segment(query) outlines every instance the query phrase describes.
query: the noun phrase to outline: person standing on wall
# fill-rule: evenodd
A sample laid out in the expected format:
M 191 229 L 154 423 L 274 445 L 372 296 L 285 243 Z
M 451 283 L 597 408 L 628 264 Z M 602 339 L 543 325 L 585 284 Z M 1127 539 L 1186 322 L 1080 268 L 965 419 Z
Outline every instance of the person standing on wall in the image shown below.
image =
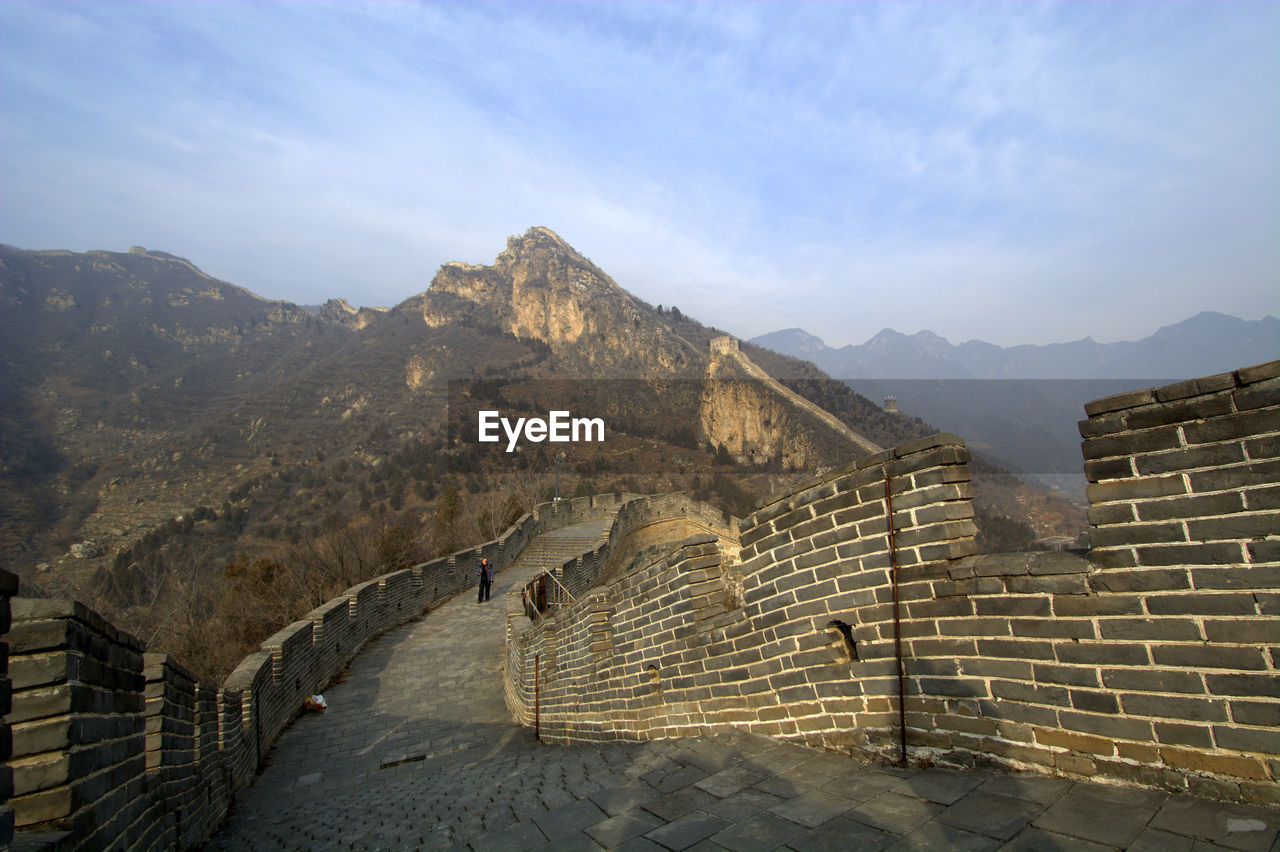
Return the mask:
M 482 558 L 478 572 L 479 581 L 478 596 L 478 603 L 482 603 L 490 598 L 490 590 L 494 574 L 493 569 L 487 558 Z

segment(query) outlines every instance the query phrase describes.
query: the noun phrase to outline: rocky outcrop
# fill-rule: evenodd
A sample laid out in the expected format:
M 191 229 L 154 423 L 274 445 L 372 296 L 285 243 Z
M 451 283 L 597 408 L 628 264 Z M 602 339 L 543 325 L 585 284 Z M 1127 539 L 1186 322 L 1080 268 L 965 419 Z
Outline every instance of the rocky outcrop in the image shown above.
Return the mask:
M 451 262 L 441 267 L 427 292 L 401 307 L 419 312 L 430 327 L 463 320 L 493 325 L 514 336 L 543 341 L 558 355 L 594 376 L 605 370 L 612 375 L 672 375 L 702 363 L 703 354 L 655 320 L 653 314 L 551 230 L 536 226 L 521 236 L 512 236 L 491 267 Z
M 784 468 L 797 469 L 822 465 L 878 452 L 880 448 L 826 412 L 784 387 L 742 354 L 733 338 L 721 337 L 711 341 L 711 354 L 699 408 L 699 435 L 716 448 L 722 446 L 739 461 L 760 464 L 778 460 Z

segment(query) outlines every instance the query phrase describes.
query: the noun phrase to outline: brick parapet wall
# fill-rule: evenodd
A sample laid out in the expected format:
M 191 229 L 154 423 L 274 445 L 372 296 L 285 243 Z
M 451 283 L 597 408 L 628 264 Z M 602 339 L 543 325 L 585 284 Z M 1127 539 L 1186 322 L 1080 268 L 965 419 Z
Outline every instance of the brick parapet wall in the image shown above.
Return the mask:
M 8 642 L 0 642 L 0 803 L 0 847 L 6 847 L 12 842 L 14 829 L 14 816 L 9 801 L 13 794 L 13 784 L 12 771 L 8 764 L 12 751 L 12 735 L 10 724 L 12 685 L 8 669 Z M 18 592 L 18 580 L 15 574 L 0 569 L 0 636 L 8 633 L 11 621 L 10 599 Z
M 891 635 L 887 642 L 878 623 L 889 579 L 885 481 L 894 502 L 895 533 L 905 538 L 899 552 L 910 566 L 926 560 L 974 553 L 966 451 L 957 437 L 943 434 L 865 459 L 766 503 L 740 524 L 741 563 L 727 567 L 722 540 L 706 535 L 692 537 L 657 559 L 637 566 L 535 627 L 514 634 L 509 648 L 508 673 L 524 680 L 509 691 L 520 719 L 528 718 L 534 655 L 541 659 L 539 698 L 543 728 L 553 740 L 693 735 L 724 724 L 839 747 L 868 743 L 871 729 L 888 729 L 888 707 L 880 708 L 866 696 L 884 694 L 893 677 Z M 828 624 L 842 616 L 855 626 L 865 679 L 851 679 L 843 639 L 836 643 Z M 861 622 L 850 611 L 860 608 L 876 620 Z
M 685 735 L 725 725 L 886 758 L 894 756 L 899 730 L 892 591 L 884 493 L 887 474 L 893 510 L 901 614 L 907 743 L 912 757 L 965 766 L 994 764 L 1076 777 L 1102 777 L 1236 800 L 1280 804 L 1280 624 L 1279 609 L 1280 362 L 1091 403 L 1082 424 L 1096 546 L 1089 559 L 1069 553 L 975 555 L 967 453 L 955 436 L 936 436 L 869 457 L 772 498 L 741 522 L 739 562 L 729 564 L 730 548 L 715 548 L 722 564 L 707 571 L 708 542 L 689 543 L 607 582 L 544 624 L 513 636 L 508 652 L 509 700 L 524 720 L 534 653 L 541 655 L 543 736 L 565 741 Z
M 497 540 L 360 584 L 275 634 L 236 668 L 219 689 L 199 683 L 178 664 L 161 655 L 144 655 L 143 645 L 76 601 L 10 598 L 16 586 L 0 571 L 0 595 L 6 617 L 12 604 L 13 624 L 7 625 L 5 667 L 13 686 L 12 707 L 5 715 L 6 730 L 12 726 L 13 753 L 6 760 L 0 782 L 12 777 L 13 792 L 5 791 L 4 808 L 17 825 L 16 839 L 25 848 L 61 849 L 132 848 L 192 848 L 202 844 L 224 817 L 236 789 L 250 783 L 276 736 L 299 711 L 305 697 L 324 688 L 371 638 L 474 586 L 480 558 L 487 557 L 499 572 L 509 566 L 544 525 L 560 526 L 616 513 L 617 499 L 585 498 L 562 508 L 541 508 L 521 518 Z M 0 702 L 9 692 L 0 684 Z

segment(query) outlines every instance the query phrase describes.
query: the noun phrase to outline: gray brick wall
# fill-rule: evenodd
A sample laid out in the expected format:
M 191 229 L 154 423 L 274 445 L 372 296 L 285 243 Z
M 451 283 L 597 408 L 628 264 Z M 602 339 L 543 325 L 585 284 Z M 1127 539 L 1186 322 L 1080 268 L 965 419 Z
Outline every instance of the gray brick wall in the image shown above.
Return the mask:
M 614 513 L 617 497 L 564 501 L 522 518 L 498 540 L 360 584 L 277 633 L 240 664 L 219 690 L 199 683 L 178 664 L 162 655 L 144 654 L 143 645 L 76 601 L 17 598 L 13 576 L 0 571 L 0 631 L 6 633 L 0 681 L 0 711 L 4 711 L 6 758 L 0 777 L 5 803 L 0 813 L 0 845 L 7 845 L 12 826 L 52 848 L 194 848 L 202 844 L 224 817 L 235 790 L 252 780 L 272 741 L 296 714 L 306 696 L 324 688 L 371 638 L 474 586 L 479 559 L 487 556 L 499 571 L 508 566 L 538 531 Z
M 693 735 L 725 725 L 886 758 L 897 755 L 898 706 L 885 479 L 889 479 L 900 596 L 907 741 L 912 758 L 964 766 L 998 764 L 1077 777 L 1102 777 L 1243 801 L 1280 805 L 1280 410 L 1280 361 L 1217 376 L 1095 401 L 1080 425 L 1091 504 L 1093 552 L 975 555 L 967 451 L 956 436 L 933 436 L 868 458 L 770 499 L 731 532 L 641 552 L 626 571 L 537 626 L 512 628 L 508 649 L 508 697 L 519 719 L 531 720 L 534 656 L 538 654 L 542 736 L 561 741 Z M 655 502 L 650 528 L 668 506 Z

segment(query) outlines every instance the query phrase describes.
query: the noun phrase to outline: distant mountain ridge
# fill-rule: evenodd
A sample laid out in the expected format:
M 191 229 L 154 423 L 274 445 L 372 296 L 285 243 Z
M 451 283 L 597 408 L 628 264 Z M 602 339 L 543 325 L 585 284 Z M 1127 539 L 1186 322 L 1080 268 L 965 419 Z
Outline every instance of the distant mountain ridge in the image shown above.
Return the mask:
M 976 339 L 957 345 L 928 330 L 908 335 L 886 328 L 863 344 L 832 348 L 818 337 L 798 328 L 781 330 L 756 337 L 751 342 L 786 355 L 809 360 L 834 377 L 865 379 L 1130 379 L 1177 380 L 1218 373 L 1280 357 L 1280 319 L 1269 315 L 1259 320 L 1246 320 L 1207 310 L 1181 322 L 1163 327 L 1143 340 L 1102 344 L 1089 337 L 1068 343 L 1003 347 Z
M 1088 338 L 1068 343 L 1003 347 L 975 339 L 956 346 L 929 330 L 909 336 L 886 328 L 864 344 L 832 348 L 814 335 L 796 327 L 756 337 L 752 343 L 812 363 L 872 400 L 893 397 L 900 411 L 966 437 L 972 447 L 1014 470 L 1037 474 L 1080 478 L 1080 440 L 1076 425 L 1087 401 L 1113 394 L 1231 370 L 1280 357 L 1280 320 L 1270 316 L 1252 322 L 1215 312 L 1204 312 L 1137 341 L 1102 344 Z

